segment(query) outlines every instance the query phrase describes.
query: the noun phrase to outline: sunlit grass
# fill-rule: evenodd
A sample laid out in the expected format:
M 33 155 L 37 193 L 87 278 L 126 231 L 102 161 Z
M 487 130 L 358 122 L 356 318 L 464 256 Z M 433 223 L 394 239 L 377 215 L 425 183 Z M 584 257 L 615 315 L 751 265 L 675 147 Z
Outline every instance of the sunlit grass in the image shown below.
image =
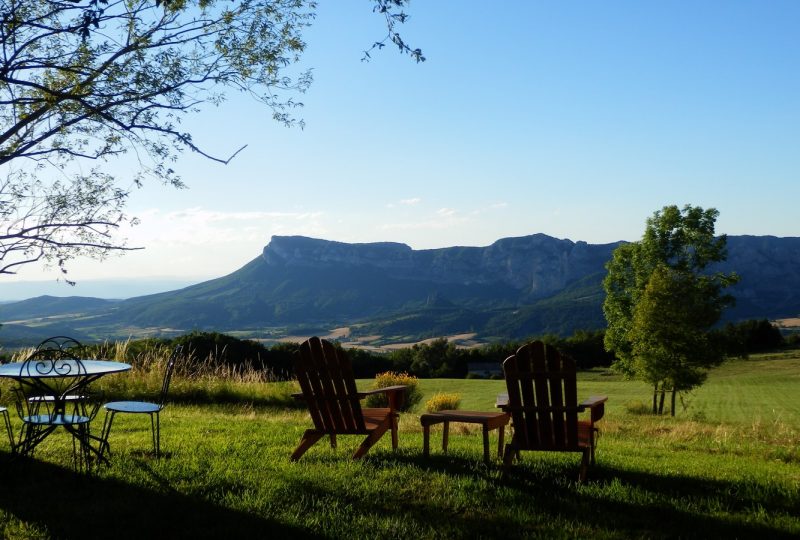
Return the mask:
M 599 371 L 580 374 L 579 397 L 605 393 L 609 398 L 596 464 L 585 484 L 577 483 L 578 455 L 523 453 L 522 462 L 505 471 L 498 464 L 483 465 L 481 432 L 473 426 L 452 426 L 448 455 L 436 450 L 438 430 L 434 430 L 431 458 L 422 457 L 421 409 L 401 415 L 399 452 L 393 453 L 387 436 L 360 463 L 349 460 L 361 437 L 340 437 L 335 451 L 322 440 L 296 464 L 287 459 L 310 422 L 306 411 L 291 407 L 292 383 L 270 383 L 252 380 L 248 374 L 178 373 L 173 390 L 175 399 L 162 414 L 164 458 L 153 458 L 147 419 L 119 415 L 111 435 L 112 463 L 87 477 L 74 474 L 68 466 L 69 439 L 61 434 L 44 443 L 32 462 L 5 460 L 0 495 L 0 525 L 3 537 L 258 537 L 419 538 L 542 537 L 643 538 L 702 537 L 774 538 L 800 536 L 800 439 L 798 415 L 800 358 L 793 355 L 734 361 L 715 371 L 674 419 L 630 412 L 631 402 L 649 403 L 648 386 Z M 493 410 L 496 394 L 505 390 L 503 381 L 459 380 L 420 380 L 423 402 L 437 392 L 460 393 L 464 410 Z M 127 373 L 107 377 L 102 384 L 107 393 L 130 398 L 159 389 L 161 366 L 155 359 Z M 89 507 L 92 519 L 78 519 Z M 359 387 L 367 388 L 371 381 L 359 381 Z

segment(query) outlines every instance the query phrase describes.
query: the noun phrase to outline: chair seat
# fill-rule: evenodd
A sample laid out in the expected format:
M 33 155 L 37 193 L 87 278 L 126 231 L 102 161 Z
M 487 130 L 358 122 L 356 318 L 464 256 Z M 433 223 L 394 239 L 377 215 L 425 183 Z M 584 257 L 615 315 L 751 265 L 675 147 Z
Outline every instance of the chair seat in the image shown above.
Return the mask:
M 44 395 L 42 396 L 34 396 L 28 397 L 28 401 L 33 402 L 52 402 L 56 400 L 55 396 L 49 395 Z M 79 395 L 67 395 L 60 399 L 64 401 L 84 401 L 88 399 L 87 396 Z
M 105 403 L 104 408 L 108 411 L 126 413 L 134 413 L 151 414 L 161 411 L 161 406 L 154 403 L 138 401 L 118 401 L 116 402 Z
M 81 415 L 63 414 L 54 415 L 42 414 L 43 415 L 22 416 L 22 421 L 27 424 L 47 426 L 59 426 L 72 425 L 87 424 L 91 421 L 90 417 Z
M 362 412 L 366 429 L 369 431 L 375 429 L 384 423 L 388 417 L 392 414 L 392 410 L 388 408 L 363 408 Z

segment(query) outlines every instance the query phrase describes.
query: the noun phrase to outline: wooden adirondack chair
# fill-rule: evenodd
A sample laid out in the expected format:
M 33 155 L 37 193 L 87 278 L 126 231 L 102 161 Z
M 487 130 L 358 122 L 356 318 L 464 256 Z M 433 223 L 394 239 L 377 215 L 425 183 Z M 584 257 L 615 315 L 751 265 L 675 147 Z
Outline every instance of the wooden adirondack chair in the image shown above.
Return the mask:
M 325 435 L 330 436 L 331 447 L 336 448 L 336 435 L 368 435 L 352 457 L 356 459 L 362 458 L 387 430 L 391 430 L 393 450 L 398 446 L 398 411 L 406 386 L 394 386 L 363 392 L 357 391 L 350 360 L 344 350 L 335 348 L 330 342 L 313 336 L 301 345 L 295 357 L 295 370 L 302 392 L 294 397 L 306 400 L 314 427 L 305 431 L 298 446 L 290 458 L 295 462 L 312 446 Z M 361 408 L 360 400 L 369 394 L 385 393 L 388 398 L 389 408 Z
M 513 435 L 504 452 L 504 463 L 509 466 L 520 450 L 581 452 L 582 458 L 579 479 L 584 482 L 590 462 L 593 465 L 598 429 L 594 424 L 604 416 L 605 396 L 593 396 L 581 403 L 577 403 L 576 368 L 574 361 L 551 346 L 539 341 L 534 341 L 523 346 L 503 362 L 503 366 L 508 392 L 507 402 L 498 401 L 498 406 L 512 415 Z M 591 413 L 588 420 L 578 420 L 578 414 L 587 410 Z

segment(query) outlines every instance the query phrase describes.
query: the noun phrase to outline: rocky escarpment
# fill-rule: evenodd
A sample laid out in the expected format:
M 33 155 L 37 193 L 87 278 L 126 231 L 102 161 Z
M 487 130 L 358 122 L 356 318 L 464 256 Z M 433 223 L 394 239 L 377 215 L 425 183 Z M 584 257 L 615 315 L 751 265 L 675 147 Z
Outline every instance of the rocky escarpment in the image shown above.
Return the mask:
M 195 329 L 263 332 L 265 328 L 299 327 L 305 332 L 356 324 L 367 335 L 380 335 L 399 340 L 474 332 L 489 339 L 521 339 L 546 333 L 567 335 L 577 329 L 604 328 L 605 322 L 602 311 L 604 266 L 617 244 L 596 245 L 538 235 L 501 239 L 489 246 L 414 250 L 400 243 L 351 244 L 300 237 L 274 236 L 261 255 L 229 275 L 178 290 L 109 303 L 79 300 L 40 298 L 0 306 L 0 320 L 5 323 L 36 318 L 39 331 L 46 323 L 48 335 L 128 335 L 129 328 L 168 329 L 175 332 Z M 737 305 L 724 313 L 725 320 L 795 317 L 800 314 L 800 238 L 739 236 L 728 238 L 728 260 L 709 271 L 736 272 L 742 278 L 731 290 Z M 7 337 L 13 325 L 4 323 L 3 334 Z M 71 317 L 52 317 L 68 313 Z M 81 317 L 74 316 L 79 306 Z
M 384 242 L 379 243 L 351 244 L 293 236 L 273 236 L 263 252 L 263 259 L 268 265 L 291 267 L 321 268 L 328 267 L 371 267 L 383 269 L 392 278 L 408 280 L 420 280 L 461 285 L 502 283 L 532 297 L 547 296 L 586 276 L 604 271 L 604 266 L 617 244 L 594 245 L 549 237 L 543 233 L 523 237 L 502 239 L 486 247 L 456 247 L 422 250 L 413 250 L 405 244 Z

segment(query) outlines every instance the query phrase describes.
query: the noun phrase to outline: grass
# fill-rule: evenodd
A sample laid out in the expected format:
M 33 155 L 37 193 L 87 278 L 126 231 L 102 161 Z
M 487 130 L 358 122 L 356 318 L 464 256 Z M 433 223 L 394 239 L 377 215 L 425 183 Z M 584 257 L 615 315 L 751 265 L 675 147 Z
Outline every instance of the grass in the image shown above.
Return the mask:
M 735 359 L 715 371 L 675 418 L 638 414 L 635 404 L 648 402 L 648 386 L 599 371 L 580 374 L 579 395 L 608 394 L 609 400 L 596 465 L 585 484 L 576 483 L 578 455 L 524 453 L 522 462 L 505 472 L 499 465 L 483 465 L 481 434 L 472 426 L 452 429 L 448 455 L 443 455 L 434 442 L 431 458 L 423 458 L 419 411 L 401 416 L 400 451 L 391 453 L 388 435 L 359 463 L 348 459 L 361 439 L 341 436 L 337 451 L 320 442 L 296 464 L 287 459 L 309 422 L 306 412 L 293 405 L 290 385 L 199 373 L 176 377 L 173 403 L 162 414 L 164 458 L 156 460 L 151 454 L 147 419 L 118 415 L 111 437 L 112 463 L 90 476 L 75 474 L 67 465 L 72 448 L 66 435 L 53 436 L 31 460 L 13 460 L 0 450 L 0 530 L 5 538 L 191 537 L 478 538 L 508 537 L 603 538 L 776 538 L 800 536 L 800 370 L 800 354 Z M 505 390 L 503 381 L 459 380 L 420 380 L 423 401 L 437 392 L 460 393 L 464 410 L 492 410 L 496 394 Z M 106 392 L 116 395 L 156 391 L 157 363 L 104 381 Z

